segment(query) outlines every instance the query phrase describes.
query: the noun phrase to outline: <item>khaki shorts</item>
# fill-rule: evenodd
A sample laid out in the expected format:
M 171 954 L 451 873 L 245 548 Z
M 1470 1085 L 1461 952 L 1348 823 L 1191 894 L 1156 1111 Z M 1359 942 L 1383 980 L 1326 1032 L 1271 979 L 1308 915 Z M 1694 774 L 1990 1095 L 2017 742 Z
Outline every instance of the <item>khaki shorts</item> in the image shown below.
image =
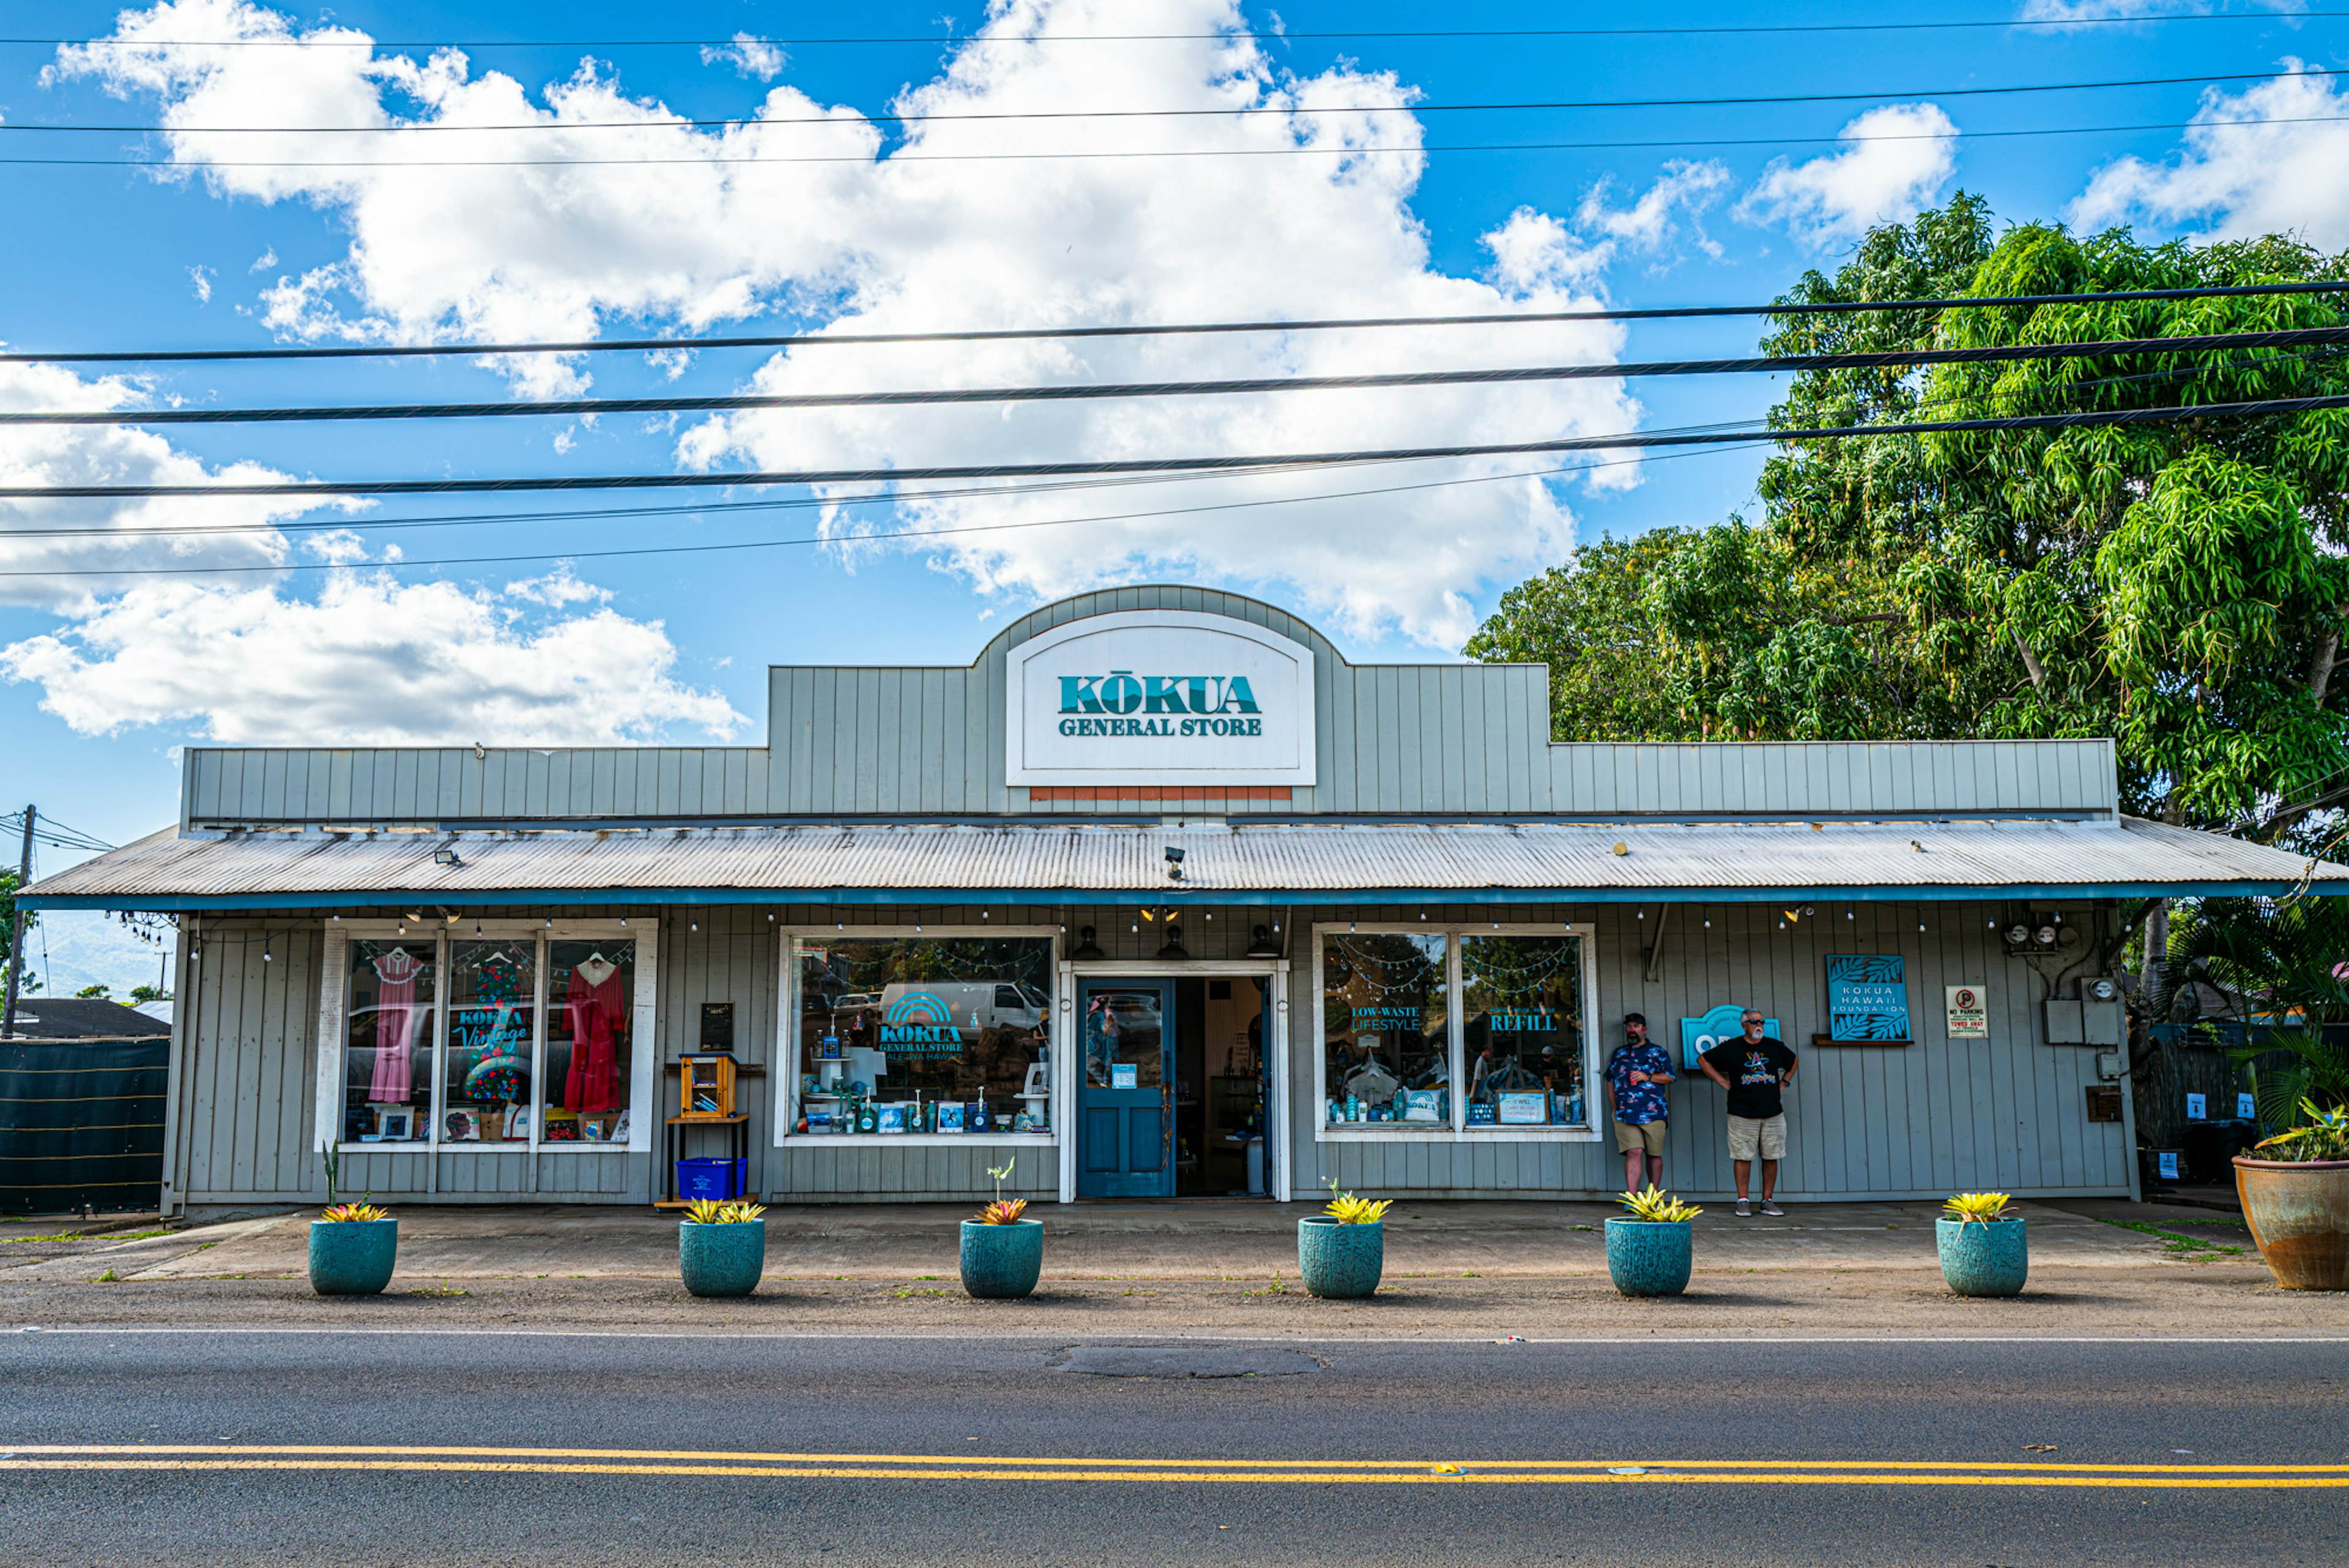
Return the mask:
M 1615 1119 L 1614 1127 L 1618 1152 L 1627 1154 L 1639 1151 L 1660 1158 L 1664 1152 L 1667 1122 L 1662 1117 L 1642 1124 L 1632 1124 Z
M 1765 1119 L 1728 1116 L 1728 1142 L 1732 1160 L 1751 1161 L 1757 1157 L 1766 1160 L 1779 1160 L 1785 1157 L 1786 1123 L 1784 1113 Z

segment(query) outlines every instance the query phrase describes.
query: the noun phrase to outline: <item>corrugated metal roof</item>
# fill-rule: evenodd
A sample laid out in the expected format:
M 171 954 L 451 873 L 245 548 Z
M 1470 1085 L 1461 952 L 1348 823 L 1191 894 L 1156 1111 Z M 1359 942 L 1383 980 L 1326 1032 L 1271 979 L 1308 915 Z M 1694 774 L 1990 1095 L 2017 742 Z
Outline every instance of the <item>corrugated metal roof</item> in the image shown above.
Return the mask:
M 1459 901 L 1553 893 L 1587 902 L 1672 892 L 1729 898 L 1806 892 L 1954 897 L 1974 889 L 2055 894 L 2279 892 L 2311 881 L 2319 891 L 2349 891 L 2349 868 L 2239 840 L 2126 818 L 2122 823 L 2020 822 L 1641 825 L 1274 825 L 1167 828 L 1126 826 L 951 825 L 494 832 L 259 832 L 157 835 L 44 879 L 25 895 L 30 907 L 221 908 L 415 900 L 451 904 L 520 902 L 531 898 L 816 901 L 1153 896 L 1332 897 L 1426 894 Z M 1184 849 L 1183 880 L 1170 881 L 1163 851 Z M 435 864 L 440 850 L 455 850 L 456 865 Z

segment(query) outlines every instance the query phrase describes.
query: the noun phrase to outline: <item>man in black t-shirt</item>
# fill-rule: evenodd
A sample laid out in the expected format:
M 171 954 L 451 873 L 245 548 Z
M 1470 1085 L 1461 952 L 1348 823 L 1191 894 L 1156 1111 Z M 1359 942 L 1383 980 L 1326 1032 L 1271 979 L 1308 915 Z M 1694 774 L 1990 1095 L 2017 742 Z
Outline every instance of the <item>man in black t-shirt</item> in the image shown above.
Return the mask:
M 1762 1164 L 1762 1212 L 1780 1216 L 1784 1211 L 1773 1201 L 1779 1162 L 1785 1155 L 1785 1129 L 1782 1090 L 1795 1071 L 1799 1059 L 1779 1039 L 1765 1033 L 1766 1022 L 1761 1013 L 1747 1008 L 1742 1017 L 1742 1038 L 1719 1044 L 1698 1058 L 1702 1073 L 1727 1091 L 1728 1134 L 1737 1195 L 1736 1214 L 1750 1217 L 1748 1186 L 1752 1164 L 1758 1155 Z

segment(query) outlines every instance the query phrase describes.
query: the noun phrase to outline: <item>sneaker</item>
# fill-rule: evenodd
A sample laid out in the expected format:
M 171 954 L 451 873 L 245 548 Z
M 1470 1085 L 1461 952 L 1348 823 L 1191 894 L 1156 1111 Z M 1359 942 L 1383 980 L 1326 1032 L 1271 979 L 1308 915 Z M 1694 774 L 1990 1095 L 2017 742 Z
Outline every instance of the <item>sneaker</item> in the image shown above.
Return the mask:
M 1783 1217 L 1784 1211 L 1775 1201 L 1764 1199 L 1761 1206 L 1761 1212 L 1767 1216 L 1776 1216 Z
M 1735 1212 L 1738 1217 L 1751 1217 L 1751 1210 L 1747 1199 L 1739 1199 L 1735 1206 Z

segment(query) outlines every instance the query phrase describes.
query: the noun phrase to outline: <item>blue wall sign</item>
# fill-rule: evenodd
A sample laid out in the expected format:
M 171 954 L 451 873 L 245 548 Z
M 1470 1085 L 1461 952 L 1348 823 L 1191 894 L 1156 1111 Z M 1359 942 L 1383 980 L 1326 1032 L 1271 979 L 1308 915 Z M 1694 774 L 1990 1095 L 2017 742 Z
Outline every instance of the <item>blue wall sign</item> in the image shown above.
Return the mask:
M 1905 979 L 1905 959 L 1897 955 L 1837 955 L 1826 958 L 1828 1038 L 1834 1041 L 1907 1041 L 1912 1038 Z
M 1699 1056 L 1721 1044 L 1743 1039 L 1741 1022 L 1745 1008 L 1739 1004 L 1723 1004 L 1708 1011 L 1702 1017 L 1681 1019 L 1684 1071 L 1697 1070 Z M 1784 1037 L 1776 1019 L 1766 1019 L 1764 1035 L 1783 1041 Z

